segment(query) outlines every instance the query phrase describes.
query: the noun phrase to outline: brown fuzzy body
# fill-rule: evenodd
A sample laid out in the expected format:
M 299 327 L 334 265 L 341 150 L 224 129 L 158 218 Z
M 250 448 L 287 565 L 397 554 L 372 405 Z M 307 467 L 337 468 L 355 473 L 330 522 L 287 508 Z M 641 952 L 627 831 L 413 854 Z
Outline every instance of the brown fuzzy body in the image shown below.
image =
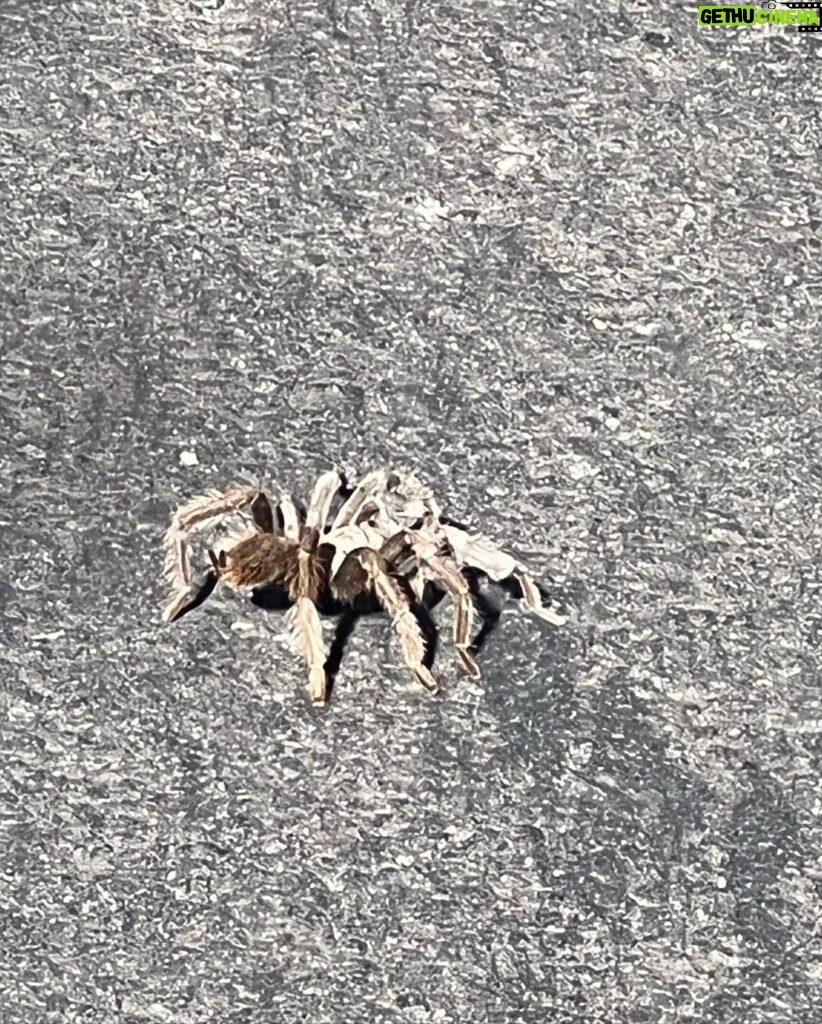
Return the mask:
M 287 590 L 290 598 L 294 601 L 301 597 L 307 597 L 314 601 L 318 598 L 324 578 L 324 567 L 316 552 L 308 551 L 296 543 L 268 533 L 257 533 L 239 542 L 225 554 L 225 567 L 222 571 L 222 578 L 231 585 L 237 587 L 260 586 L 269 583 L 282 583 Z

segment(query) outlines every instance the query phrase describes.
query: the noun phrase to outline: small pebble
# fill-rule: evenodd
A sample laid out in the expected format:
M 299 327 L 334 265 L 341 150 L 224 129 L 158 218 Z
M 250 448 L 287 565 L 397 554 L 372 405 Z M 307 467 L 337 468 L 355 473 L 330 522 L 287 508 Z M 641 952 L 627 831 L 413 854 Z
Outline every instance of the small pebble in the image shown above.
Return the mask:
M 575 481 L 579 481 L 593 475 L 594 471 L 593 467 L 583 460 L 577 460 L 570 463 L 568 467 L 568 475 Z
M 750 337 L 742 340 L 743 345 L 750 350 L 755 351 L 763 351 L 767 346 L 767 342 L 760 337 Z

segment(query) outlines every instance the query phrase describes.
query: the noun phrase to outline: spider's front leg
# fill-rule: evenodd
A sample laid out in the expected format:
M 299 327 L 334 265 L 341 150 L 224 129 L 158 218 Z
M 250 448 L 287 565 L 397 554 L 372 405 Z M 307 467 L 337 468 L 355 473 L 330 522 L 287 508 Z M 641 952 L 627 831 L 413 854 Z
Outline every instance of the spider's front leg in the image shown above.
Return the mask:
M 430 692 L 438 691 L 438 684 L 425 663 L 426 646 L 419 623 L 414 613 L 408 596 L 400 582 L 392 573 L 390 564 L 383 554 L 371 548 L 359 548 L 348 553 L 332 578 L 332 593 L 341 600 L 351 603 L 362 591 L 371 590 L 391 617 L 401 645 L 405 662 L 422 685 Z
M 188 549 L 189 534 L 196 528 L 211 520 L 250 507 L 253 515 L 256 501 L 261 493 L 257 487 L 235 486 L 224 492 L 212 491 L 194 498 L 174 512 L 164 539 L 165 557 L 165 575 L 173 590 L 172 595 L 163 612 L 163 619 L 168 622 L 174 621 L 187 611 L 203 602 L 216 585 L 217 580 L 211 572 L 197 588 L 193 590 L 191 562 Z
M 442 524 L 442 529 L 452 550 L 456 556 L 458 562 L 471 566 L 486 574 L 490 579 L 500 582 L 513 577 L 519 585 L 526 605 L 531 612 L 540 618 L 556 626 L 564 625 L 567 621 L 566 616 L 543 604 L 539 588 L 522 565 L 512 556 L 481 535 L 472 535 L 462 529 L 449 524 Z
M 308 668 L 309 682 L 308 690 L 311 703 L 316 706 L 322 706 L 327 702 L 328 680 L 325 666 L 326 660 L 322 626 L 316 606 L 311 598 L 304 596 L 298 598 L 287 614 L 287 619 L 289 623 L 294 641 L 304 658 Z

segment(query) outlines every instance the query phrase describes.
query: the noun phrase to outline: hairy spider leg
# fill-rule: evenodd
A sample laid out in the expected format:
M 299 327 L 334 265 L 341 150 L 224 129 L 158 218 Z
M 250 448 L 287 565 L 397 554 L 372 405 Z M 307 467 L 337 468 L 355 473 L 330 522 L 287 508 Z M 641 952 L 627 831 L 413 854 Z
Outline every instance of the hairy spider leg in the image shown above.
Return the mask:
M 479 570 L 495 581 L 502 581 L 513 577 L 520 585 L 526 605 L 531 612 L 552 625 L 559 626 L 567 623 L 567 617 L 543 605 L 539 589 L 523 566 L 518 563 L 512 556 L 499 548 L 484 536 L 478 535 L 471 535 L 466 531 L 451 525 L 443 524 L 442 528 L 458 562 L 469 565 Z
M 470 651 L 475 609 L 469 586 L 457 563 L 450 555 L 440 553 L 434 543 L 415 531 L 402 530 L 387 539 L 381 549 L 381 553 L 389 563 L 396 567 L 409 556 L 413 556 L 425 576 L 441 586 L 450 597 L 454 606 L 453 638 L 458 655 L 465 670 L 474 678 L 478 679 L 481 675 L 479 667 Z M 427 523 L 436 527 L 435 521 L 430 516 Z
M 323 473 L 318 479 L 312 492 L 306 516 L 306 527 L 315 530 L 322 535 L 326 530 L 332 501 L 342 485 L 342 479 L 340 473 L 336 470 Z
M 332 524 L 331 532 L 338 530 L 353 522 L 359 521 L 366 505 L 377 494 L 385 490 L 387 483 L 387 473 L 383 470 L 378 470 L 367 474 L 360 482 L 338 512 Z
M 325 667 L 325 650 L 322 626 L 316 605 L 323 583 L 323 568 L 317 554 L 319 535 L 318 529 L 308 523 L 302 524 L 300 514 L 294 501 L 290 496 L 283 496 L 277 506 L 283 523 L 284 535 L 290 546 L 290 564 L 285 578 L 290 598 L 294 601 L 294 606 L 286 613 L 291 641 L 304 658 L 308 671 L 309 682 L 308 686 L 309 698 L 314 705 L 321 706 L 326 702 L 328 683 Z M 326 491 L 331 483 L 331 474 L 325 474 L 316 484 L 311 501 L 310 512 L 313 517 L 321 513 Z
M 252 504 L 260 490 L 255 487 L 236 485 L 221 493 L 215 490 L 195 497 L 175 511 L 164 539 L 165 557 L 164 573 L 173 588 L 173 594 L 163 612 L 163 619 L 169 623 L 179 616 L 190 598 L 191 574 L 191 565 L 188 547 L 188 538 L 191 531 L 212 519 L 242 510 Z
M 471 639 L 473 632 L 475 609 L 468 582 L 454 559 L 447 555 L 435 554 L 429 555 L 421 554 L 420 561 L 435 582 L 440 584 L 450 597 L 454 605 L 453 637 L 459 658 L 466 672 L 474 678 L 479 679 L 481 675 L 479 667 L 471 652 Z
M 280 500 L 278 508 L 283 524 L 283 533 L 286 539 L 297 544 L 300 538 L 300 517 L 295 503 L 292 497 L 285 495 Z
M 372 589 L 383 607 L 391 617 L 393 626 L 399 639 L 405 662 L 422 685 L 432 693 L 438 690 L 437 682 L 424 662 L 426 646 L 419 623 L 412 609 L 410 601 L 399 580 L 392 574 L 390 565 L 383 555 L 370 548 L 360 548 L 348 553 L 332 580 L 332 589 L 339 598 L 350 601 L 359 593 L 368 588 Z
M 308 689 L 310 702 L 316 706 L 325 705 L 327 697 L 328 681 L 325 667 L 326 659 L 322 626 L 316 606 L 309 597 L 299 597 L 292 608 L 287 613 L 287 619 L 290 629 L 292 640 L 302 655 L 307 665 L 309 680 Z

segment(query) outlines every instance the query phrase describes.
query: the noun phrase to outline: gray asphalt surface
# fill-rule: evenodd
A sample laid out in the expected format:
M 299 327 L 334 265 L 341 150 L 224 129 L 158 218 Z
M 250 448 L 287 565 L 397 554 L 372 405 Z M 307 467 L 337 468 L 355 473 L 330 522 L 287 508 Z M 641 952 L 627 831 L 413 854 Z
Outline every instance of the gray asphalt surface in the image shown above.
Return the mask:
M 224 4 L 5 0 L 0 6 L 0 339 L 0 456 L 2 744 L 0 914 L 0 1020 L 5 1024 L 292 1024 L 544 1024 L 812 1024 L 822 1018 L 820 703 L 820 130 L 818 42 L 790 31 L 699 29 L 694 9 L 676 3 L 388 2 L 229 0 Z M 438 606 L 440 696 L 430 700 L 405 672 L 385 618 L 361 621 L 346 650 L 330 707 L 317 713 L 305 701 L 303 666 L 282 639 L 282 617 L 223 592 L 173 628 L 162 626 L 161 539 L 170 510 L 193 493 L 245 476 L 301 492 L 327 466 L 414 465 L 451 512 L 522 556 L 573 611 L 567 628 L 551 630 L 511 601 L 480 655 L 482 683 L 465 681 L 451 656 L 449 609 Z

